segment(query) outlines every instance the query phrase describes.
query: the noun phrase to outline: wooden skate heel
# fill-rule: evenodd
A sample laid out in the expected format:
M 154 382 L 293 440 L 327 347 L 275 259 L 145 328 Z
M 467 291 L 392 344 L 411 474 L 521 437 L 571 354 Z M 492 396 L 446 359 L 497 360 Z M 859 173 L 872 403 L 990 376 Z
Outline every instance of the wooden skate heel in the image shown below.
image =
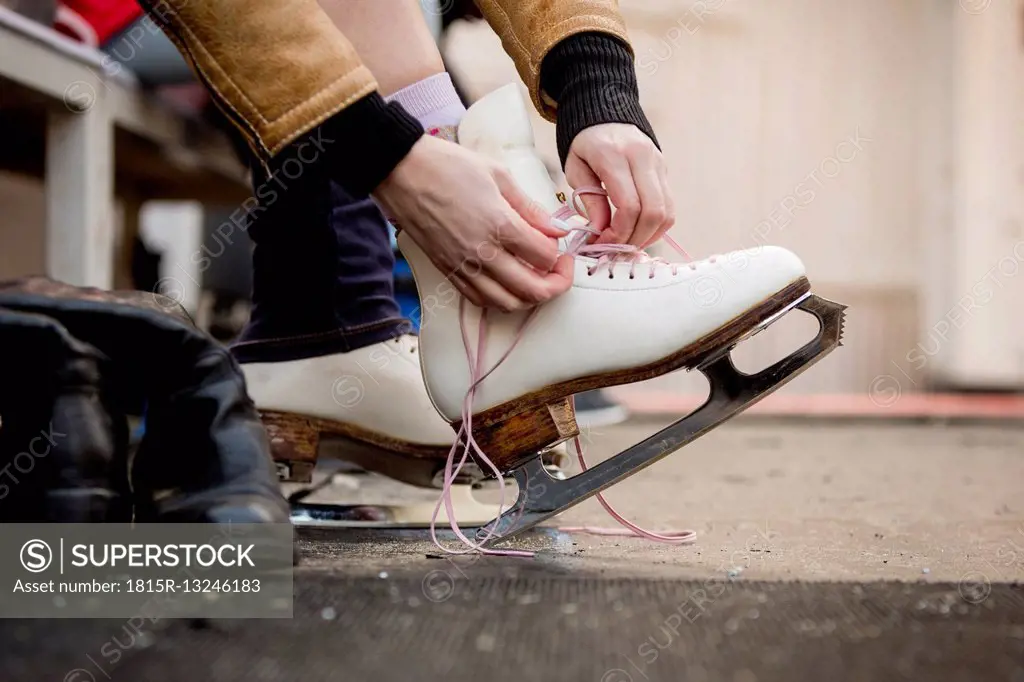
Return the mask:
M 278 467 L 279 478 L 286 482 L 309 483 L 312 479 L 312 473 L 316 463 L 319 443 L 319 427 L 314 422 L 299 415 L 268 411 L 259 413 L 268 434 L 272 457 Z
M 515 413 L 509 413 L 516 408 L 509 405 L 499 406 L 473 416 L 474 438 L 481 449 L 500 471 L 507 472 L 532 458 L 541 450 L 565 441 L 579 434 L 574 409 L 568 397 L 548 404 L 544 404 Z M 492 471 L 482 462 L 477 462 L 486 474 Z M 459 428 L 460 423 L 456 423 L 454 427 Z

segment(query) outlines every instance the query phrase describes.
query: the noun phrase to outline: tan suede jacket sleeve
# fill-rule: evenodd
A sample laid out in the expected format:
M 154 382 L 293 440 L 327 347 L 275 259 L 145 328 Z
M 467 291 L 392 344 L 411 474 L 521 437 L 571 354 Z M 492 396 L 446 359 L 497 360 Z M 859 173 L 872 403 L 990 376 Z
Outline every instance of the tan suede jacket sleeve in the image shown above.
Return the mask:
M 278 154 L 286 145 L 342 109 L 377 89 L 376 81 L 344 35 L 334 25 L 315 0 L 139 0 L 179 49 L 256 151 L 266 158 Z M 491 26 L 496 30 L 530 92 L 535 105 L 549 120 L 554 118 L 553 104 L 539 93 L 540 64 L 555 44 L 576 33 L 598 31 L 628 40 L 616 0 L 476 0 Z

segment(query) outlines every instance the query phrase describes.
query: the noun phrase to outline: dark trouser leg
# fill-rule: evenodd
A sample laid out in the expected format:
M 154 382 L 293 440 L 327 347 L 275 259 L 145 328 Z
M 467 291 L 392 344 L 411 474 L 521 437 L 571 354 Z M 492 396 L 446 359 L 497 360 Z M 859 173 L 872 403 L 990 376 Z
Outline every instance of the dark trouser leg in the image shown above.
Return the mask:
M 315 163 L 302 163 L 302 157 L 285 152 L 276 161 L 269 178 L 263 170 L 256 173 L 255 194 L 261 205 L 251 212 L 255 219 L 248 232 L 255 243 L 253 254 L 253 305 L 250 322 L 232 351 L 241 362 L 267 362 L 291 360 L 352 350 L 388 339 L 409 330 L 409 323 L 401 315 L 393 295 L 393 255 L 384 217 L 369 197 L 353 197 L 329 180 L 323 169 Z M 308 159 L 317 152 L 308 144 L 302 155 Z

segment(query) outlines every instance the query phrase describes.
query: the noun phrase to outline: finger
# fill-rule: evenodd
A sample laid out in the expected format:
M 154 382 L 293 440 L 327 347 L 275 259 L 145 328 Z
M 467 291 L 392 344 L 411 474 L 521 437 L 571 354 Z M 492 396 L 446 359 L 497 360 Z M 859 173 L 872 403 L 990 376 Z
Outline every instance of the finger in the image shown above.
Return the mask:
M 545 236 L 556 238 L 563 237 L 568 233 L 554 226 L 550 213 L 539 203 L 529 198 L 518 186 L 507 172 L 495 172 L 495 179 L 502 194 L 511 207 L 525 222 L 539 231 Z
M 545 302 L 562 291 L 561 280 L 565 278 L 560 273 L 550 280 L 545 277 L 550 273 L 540 273 L 521 262 L 506 252 L 488 263 L 488 272 L 494 280 L 530 307 Z M 551 267 L 559 266 L 558 259 Z
M 575 262 L 573 258 L 567 254 L 561 254 L 552 270 L 543 276 L 544 281 L 550 289 L 553 298 L 567 291 L 571 288 L 574 278 Z
M 508 313 L 528 307 L 527 303 L 513 294 L 501 283 L 497 281 L 486 271 L 474 269 L 468 272 L 464 270 L 459 272 L 458 276 L 470 285 L 478 293 L 481 300 L 477 305 L 481 307 L 493 307 Z M 506 252 L 504 258 L 510 258 Z
M 654 239 L 642 248 L 664 237 L 674 225 L 676 218 L 674 201 L 672 195 L 671 187 L 669 183 L 667 170 L 663 163 L 659 169 L 659 174 L 663 193 L 666 203 L 666 217 L 664 222 Z
M 483 307 L 486 305 L 484 296 L 468 281 L 457 273 L 453 273 L 448 276 L 448 280 L 452 283 L 462 296 L 478 307 Z
M 556 239 L 544 235 L 521 218 L 517 213 L 510 211 L 505 222 L 496 233 L 499 249 L 504 248 L 508 253 L 520 258 L 529 265 L 543 273 L 549 272 L 556 262 L 558 255 L 558 249 Z
M 580 200 L 583 204 L 590 227 L 598 231 L 602 232 L 608 229 L 610 225 L 612 213 L 611 205 L 607 196 L 597 195 L 581 195 Z M 588 239 L 588 243 L 594 242 L 598 237 L 592 234 Z M 597 219 L 590 218 L 590 216 L 597 216 Z
M 552 223 L 546 224 L 548 225 L 534 226 L 543 236 L 554 239 L 558 239 L 567 236 L 570 232 L 557 227 Z
M 629 243 L 641 248 L 659 237 L 659 231 L 665 223 L 667 212 L 663 186 L 658 172 L 657 160 L 652 151 L 630 159 L 629 163 L 632 170 L 636 189 L 640 202 L 640 214 Z
M 586 215 L 591 227 L 599 231 L 606 229 L 610 224 L 612 215 L 611 206 L 607 197 L 593 194 L 581 194 L 580 198 L 586 211 Z M 583 187 L 601 187 L 601 181 L 591 168 L 582 162 L 577 162 L 567 169 L 566 180 L 574 190 Z
M 629 243 L 637 225 L 640 215 L 640 201 L 629 164 L 624 158 L 617 158 L 605 169 L 599 169 L 602 180 L 609 194 L 609 199 L 616 209 L 608 229 L 604 230 L 596 243 Z
M 553 230 L 552 236 L 564 236 L 563 232 L 552 226 L 550 216 L 543 217 L 543 208 L 530 200 L 519 188 L 510 174 L 502 168 L 497 168 L 492 172 L 495 182 L 501 194 L 511 210 L 507 213 L 505 221 L 494 230 L 497 244 L 504 247 L 510 252 L 542 272 L 548 272 L 553 266 L 557 257 L 557 245 L 546 233 Z M 523 215 L 532 219 L 537 225 L 531 224 Z

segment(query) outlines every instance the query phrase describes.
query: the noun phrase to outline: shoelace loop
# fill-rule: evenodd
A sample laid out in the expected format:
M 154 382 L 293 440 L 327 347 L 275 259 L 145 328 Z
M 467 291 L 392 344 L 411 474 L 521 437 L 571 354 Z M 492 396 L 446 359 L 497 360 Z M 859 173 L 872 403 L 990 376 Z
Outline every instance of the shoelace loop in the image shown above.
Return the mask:
M 663 235 L 663 239 L 686 259 L 686 264 L 673 263 L 663 258 L 652 256 L 639 247 L 629 244 L 590 244 L 591 239 L 601 232 L 591 227 L 585 206 L 580 197 L 586 194 L 606 196 L 607 192 L 601 188 L 582 187 L 573 192 L 570 200 L 553 214 L 552 218 L 555 226 L 573 235 L 567 242 L 566 253 L 573 256 L 592 258 L 597 261 L 587 272 L 588 276 L 593 276 L 606 267 L 610 279 L 614 279 L 614 266 L 617 262 L 630 264 L 629 279 L 635 279 L 637 264 L 650 265 L 649 279 L 653 279 L 656 275 L 658 267 L 669 267 L 673 276 L 678 275 L 678 268 L 684 265 L 692 270 L 697 270 L 697 265 L 685 250 L 668 235 Z M 587 225 L 570 225 L 567 221 L 575 216 L 580 216 L 588 220 Z

